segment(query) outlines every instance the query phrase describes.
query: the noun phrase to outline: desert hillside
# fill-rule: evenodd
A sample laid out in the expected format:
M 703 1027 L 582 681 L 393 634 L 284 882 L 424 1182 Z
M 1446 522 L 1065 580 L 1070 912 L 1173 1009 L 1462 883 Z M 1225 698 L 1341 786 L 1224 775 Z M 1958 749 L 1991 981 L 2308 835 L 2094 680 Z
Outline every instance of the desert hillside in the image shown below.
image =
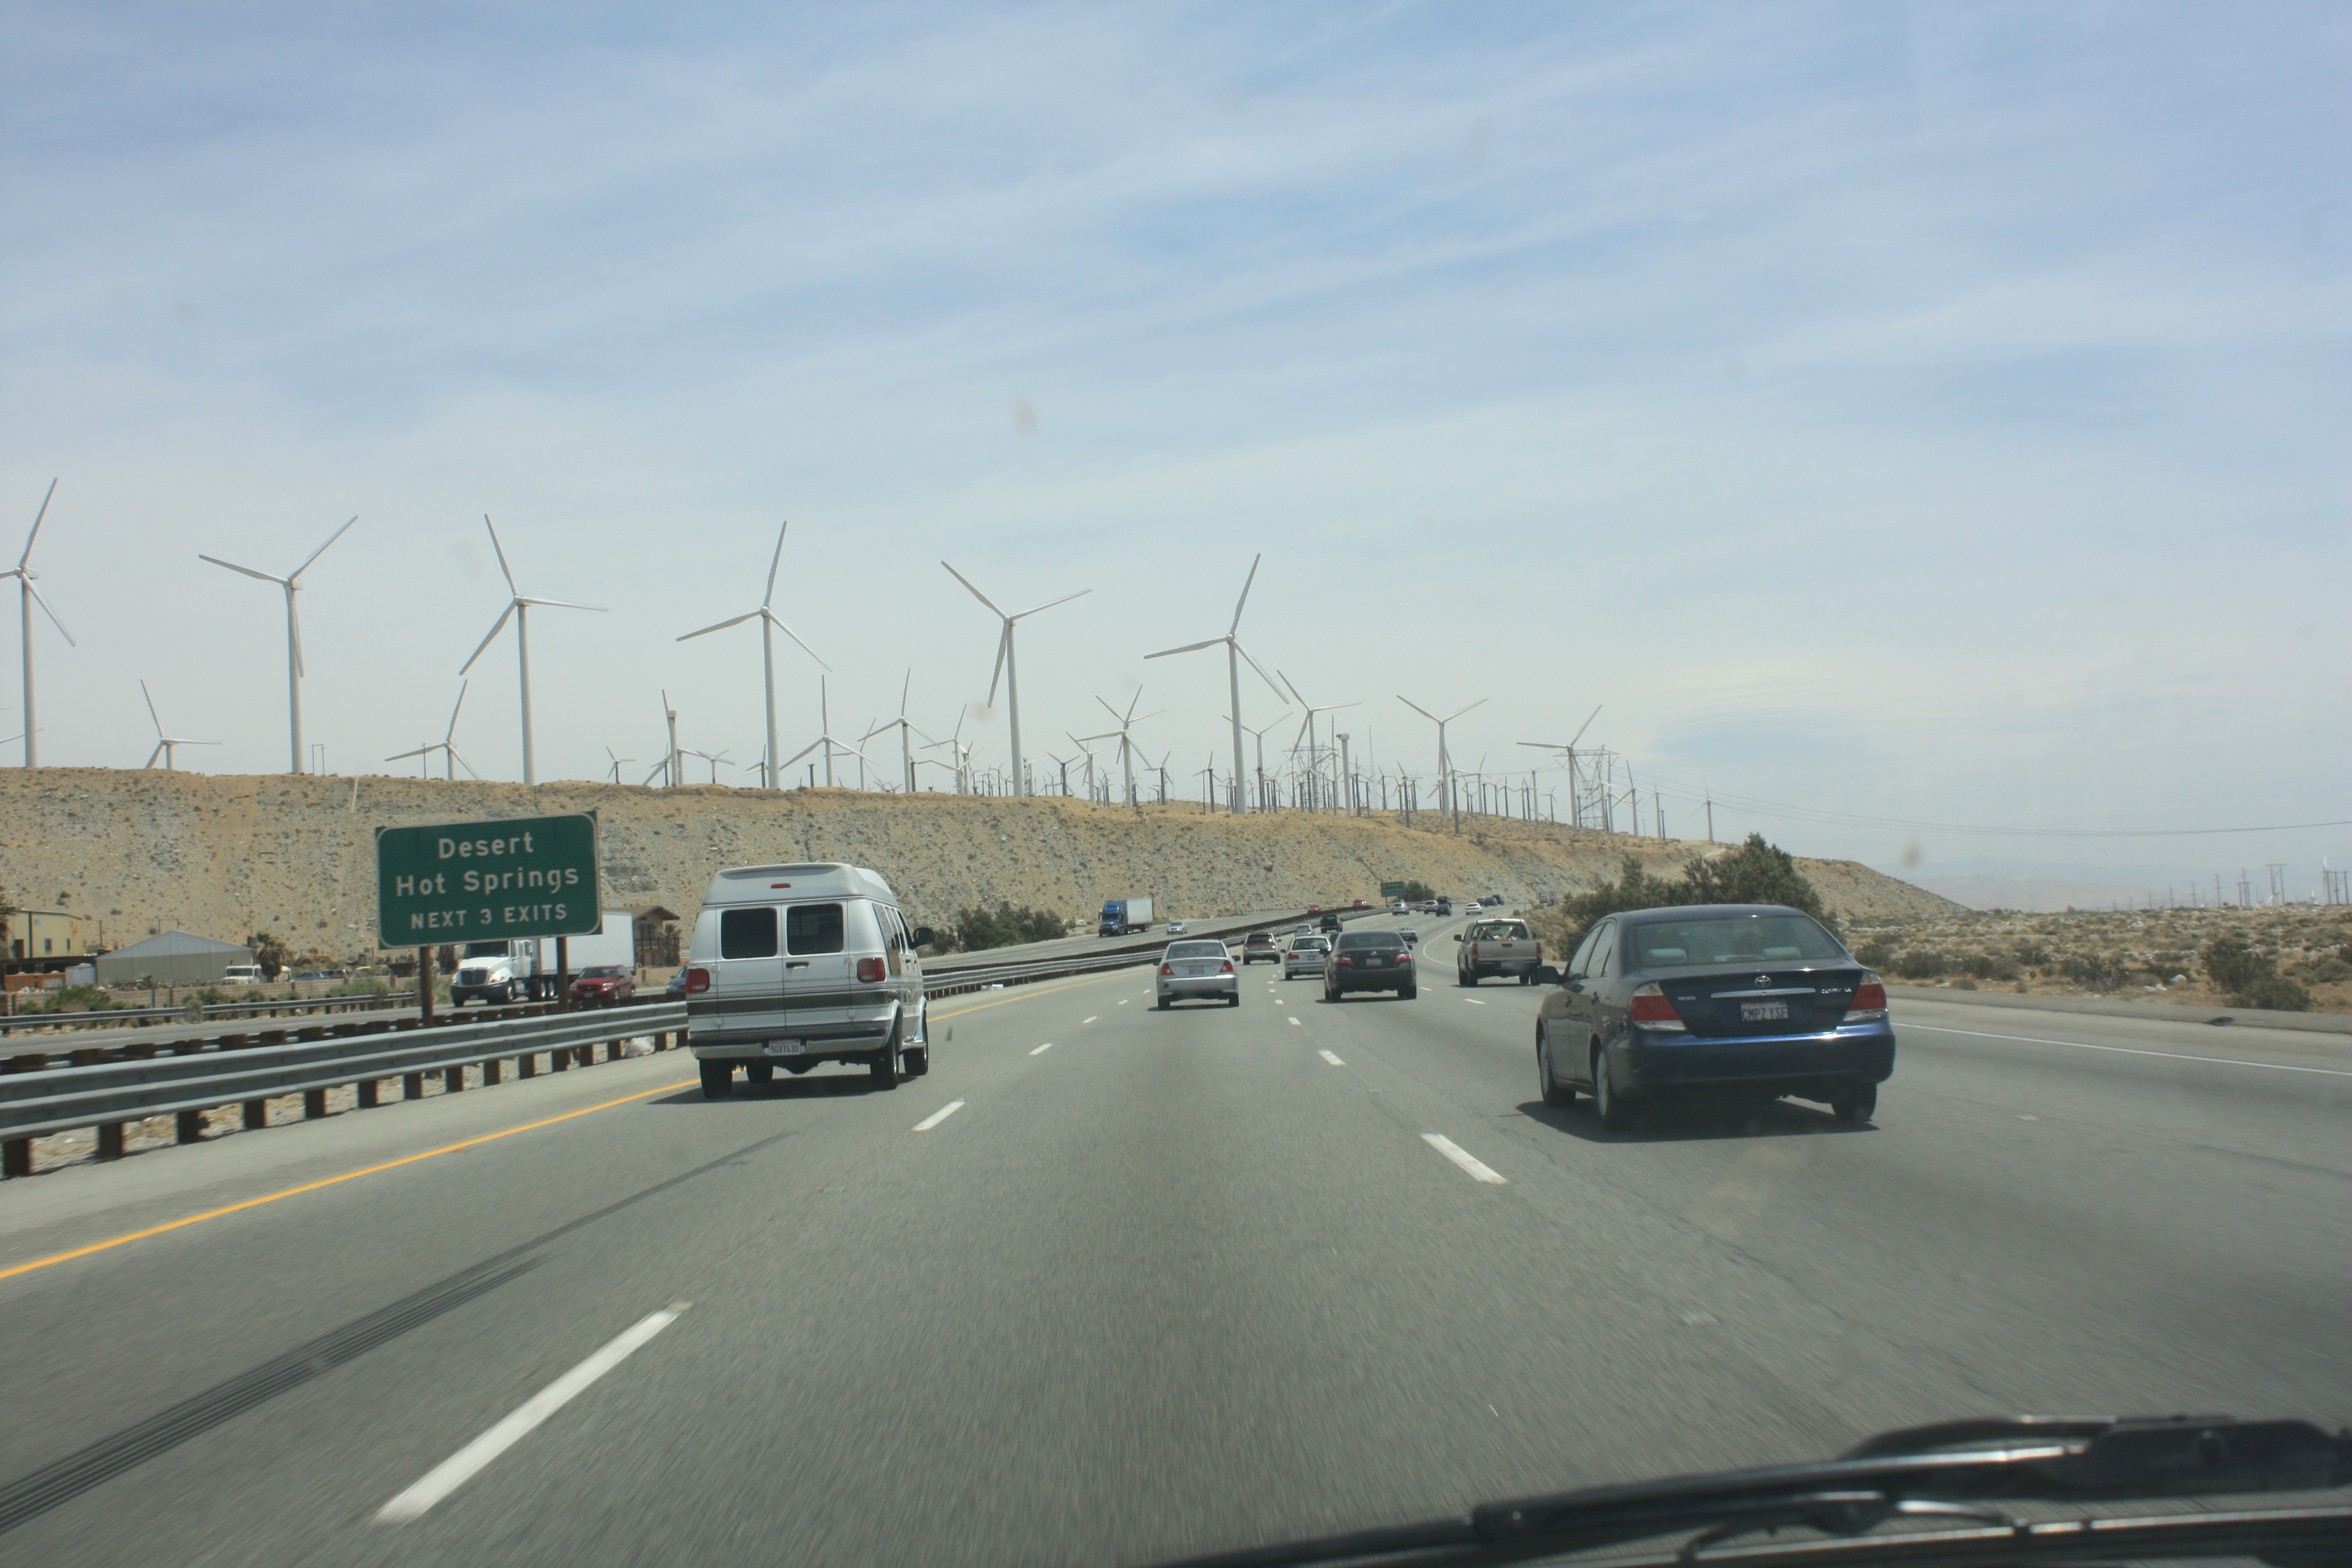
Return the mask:
M 0 769 L 0 894 L 24 907 L 67 910 L 100 920 L 109 947 L 173 928 L 230 940 L 273 931 L 294 951 L 352 956 L 373 946 L 375 827 L 584 810 L 599 813 L 607 907 L 661 905 L 691 915 L 711 874 L 730 864 L 833 858 L 873 866 L 891 880 L 919 917 L 935 921 L 973 903 L 1013 902 L 1080 917 L 1117 895 L 1154 895 L 1164 911 L 1192 917 L 1372 897 L 1382 879 L 1418 879 L 1452 894 L 1495 892 L 1512 898 L 1577 890 L 1616 870 L 1627 853 L 1668 868 L 1711 847 L 1496 819 L 1466 819 L 1461 837 L 1383 817 L 1206 816 L 1197 804 L 1129 810 L 1051 797 L 1025 801 L 934 794 L 906 796 L 838 790 L 764 792 L 704 785 L 663 789 L 577 782 L 540 785 L 382 777 L 219 776 L 152 770 Z M 1801 861 L 1832 908 L 1866 918 L 1918 918 L 1954 908 L 1945 900 L 1852 861 Z

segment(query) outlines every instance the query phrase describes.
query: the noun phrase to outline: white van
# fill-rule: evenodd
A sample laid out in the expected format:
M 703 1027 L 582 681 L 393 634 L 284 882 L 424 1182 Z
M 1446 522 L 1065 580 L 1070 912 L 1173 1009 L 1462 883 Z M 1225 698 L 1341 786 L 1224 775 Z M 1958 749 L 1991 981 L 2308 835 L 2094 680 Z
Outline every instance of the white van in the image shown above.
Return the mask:
M 888 884 L 874 870 L 836 862 L 733 868 L 714 877 L 695 923 L 686 979 L 689 1041 L 708 1099 L 727 1098 L 739 1066 L 753 1084 L 770 1081 L 778 1064 L 797 1074 L 826 1060 L 866 1064 L 879 1089 L 894 1089 L 902 1076 L 922 1076 L 929 1065 L 923 976 L 915 951 L 933 939 L 929 928 L 909 929 Z

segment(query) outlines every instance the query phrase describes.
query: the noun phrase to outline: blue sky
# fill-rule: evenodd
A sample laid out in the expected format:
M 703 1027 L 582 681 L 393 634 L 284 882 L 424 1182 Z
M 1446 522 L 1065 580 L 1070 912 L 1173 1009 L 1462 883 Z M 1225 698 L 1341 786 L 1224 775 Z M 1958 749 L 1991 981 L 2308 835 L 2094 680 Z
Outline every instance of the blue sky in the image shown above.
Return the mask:
M 1252 554 L 1266 554 L 1243 635 L 1381 757 L 1427 773 L 1434 747 L 1397 691 L 1443 711 L 1490 694 L 1454 747 L 1501 769 L 1604 702 L 1593 736 L 1664 785 L 1736 796 L 1717 826 L 1888 865 L 1987 857 L 2194 872 L 2352 854 L 2346 829 L 2206 841 L 1993 838 L 1775 813 L 2070 829 L 2216 826 L 2352 817 L 2346 282 L 2352 26 L 2336 6 L 1628 5 L 1580 7 L 14 7 L 1 54 L 0 494 L 17 497 L 12 554 L 50 477 L 62 480 L 34 565 L 80 647 L 38 629 L 45 763 L 135 766 L 149 749 L 142 675 L 175 732 L 225 742 L 184 759 L 230 773 L 285 765 L 282 621 L 273 590 L 196 562 L 200 551 L 283 572 L 357 511 L 305 589 L 306 729 L 344 773 L 440 735 L 462 665 L 504 599 L 479 518 L 496 515 L 530 593 L 613 606 L 537 618 L 532 642 L 541 777 L 601 774 L 607 744 L 650 767 L 666 686 L 689 746 L 758 755 L 756 636 L 675 637 L 754 605 L 778 518 L 793 519 L 780 606 L 834 667 L 835 731 L 888 714 L 911 665 L 914 721 L 937 735 L 985 693 L 995 628 L 937 562 L 1022 605 L 1093 588 L 1024 627 L 1024 723 L 1033 757 L 1142 683 L 1146 746 L 1191 775 L 1224 745 L 1222 661 L 1139 655 L 1221 632 Z M 486 774 L 520 776 L 512 649 L 477 665 L 458 745 Z M 782 658 L 788 752 L 815 735 L 814 666 Z M 987 761 L 1003 752 L 1002 714 L 966 720 Z

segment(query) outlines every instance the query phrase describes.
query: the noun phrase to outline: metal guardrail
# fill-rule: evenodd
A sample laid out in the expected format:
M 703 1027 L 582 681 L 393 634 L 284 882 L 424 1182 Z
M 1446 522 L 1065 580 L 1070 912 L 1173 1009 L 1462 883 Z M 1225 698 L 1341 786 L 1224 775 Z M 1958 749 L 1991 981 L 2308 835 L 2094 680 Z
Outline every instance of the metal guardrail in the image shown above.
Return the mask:
M 380 1081 L 400 1077 L 406 1100 L 423 1098 L 425 1073 L 441 1071 L 447 1089 L 463 1089 L 462 1069 L 480 1065 L 486 1084 L 499 1083 L 503 1059 L 517 1058 L 520 1077 L 534 1076 L 537 1056 L 549 1054 L 553 1071 L 590 1062 L 601 1043 L 616 1060 L 627 1037 L 653 1034 L 658 1050 L 684 1033 L 685 1005 L 663 1003 L 514 1019 L 486 1019 L 428 1028 L 357 1026 L 337 1038 L 240 1046 L 181 1041 L 175 1054 L 0 1075 L 0 1140 L 8 1175 L 30 1173 L 32 1138 L 88 1127 L 99 1128 L 100 1157 L 120 1156 L 125 1123 L 172 1113 L 179 1116 L 179 1142 L 200 1141 L 204 1110 L 243 1102 L 247 1127 L 266 1125 L 268 1100 L 303 1092 L 306 1118 L 323 1117 L 328 1089 L 356 1083 L 362 1109 L 374 1106 Z
M 0 1037 L 21 1031 L 92 1027 L 138 1026 L 149 1024 L 189 1021 L 192 1009 L 187 1005 L 0 1016 Z M 375 994 L 269 999 L 207 1005 L 194 1010 L 203 1021 L 244 1016 L 268 1016 L 311 1012 L 379 1011 L 414 1002 L 414 991 Z

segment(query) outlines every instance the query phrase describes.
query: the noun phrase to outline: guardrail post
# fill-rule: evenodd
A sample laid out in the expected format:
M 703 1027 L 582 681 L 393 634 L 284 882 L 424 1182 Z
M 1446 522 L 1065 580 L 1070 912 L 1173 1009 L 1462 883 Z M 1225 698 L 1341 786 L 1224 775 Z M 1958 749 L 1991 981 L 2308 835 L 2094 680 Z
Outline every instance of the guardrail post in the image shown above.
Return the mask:
M 33 1168 L 31 1139 L 10 1139 L 0 1144 L 0 1176 L 12 1177 L 31 1175 Z
M 516 1057 L 518 1077 L 521 1079 L 530 1079 L 536 1075 L 536 1053 L 526 1053 Z
M 486 1058 L 481 1064 L 483 1075 L 483 1082 L 486 1087 L 498 1085 L 501 1082 L 503 1075 L 503 1062 L 499 1058 Z
M 124 1124 L 121 1122 L 101 1123 L 97 1129 L 97 1154 L 100 1159 L 107 1160 L 121 1159 L 124 1153 Z
M 202 1142 L 205 1131 L 204 1113 L 201 1110 L 187 1110 L 175 1114 L 175 1141 L 182 1145 Z
M 403 1074 L 403 1096 L 404 1100 L 415 1100 L 424 1099 L 424 1074 L 420 1071 Z
M 359 1109 L 373 1109 L 378 1106 L 378 1080 L 373 1079 L 362 1079 L 356 1082 L 357 1104 Z
M 303 1090 L 303 1112 L 305 1119 L 324 1119 L 328 1114 L 326 1100 L 327 1090 L 323 1089 Z
M 461 1092 L 465 1088 L 463 1066 L 445 1068 L 443 1076 L 445 1092 L 451 1093 Z

